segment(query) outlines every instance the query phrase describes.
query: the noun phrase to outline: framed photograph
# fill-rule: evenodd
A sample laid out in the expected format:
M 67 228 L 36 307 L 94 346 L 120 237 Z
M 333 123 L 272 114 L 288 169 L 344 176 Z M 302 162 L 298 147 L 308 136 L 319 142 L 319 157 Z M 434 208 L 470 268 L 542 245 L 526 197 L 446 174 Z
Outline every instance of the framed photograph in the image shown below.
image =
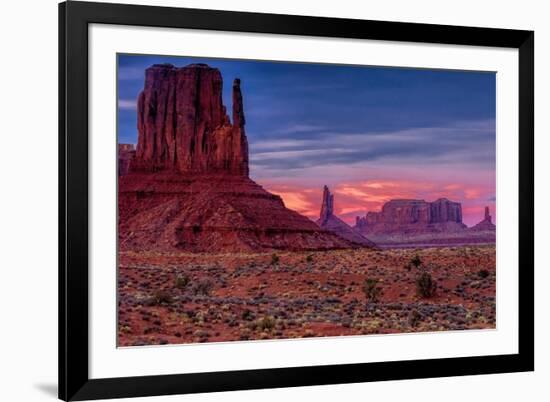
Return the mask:
M 59 397 L 65 401 L 527 371 L 534 370 L 534 199 L 534 32 L 528 31 L 97 3 L 70 1 L 59 5 L 59 220 Z

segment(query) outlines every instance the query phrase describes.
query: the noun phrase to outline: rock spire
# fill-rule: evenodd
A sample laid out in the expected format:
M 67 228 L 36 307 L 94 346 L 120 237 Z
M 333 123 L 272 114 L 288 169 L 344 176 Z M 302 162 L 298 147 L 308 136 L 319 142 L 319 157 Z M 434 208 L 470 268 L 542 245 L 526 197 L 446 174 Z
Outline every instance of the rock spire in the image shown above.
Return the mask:
M 470 229 L 474 231 L 494 231 L 496 230 L 496 226 L 494 225 L 492 221 L 492 217 L 490 214 L 490 210 L 488 206 L 485 206 L 484 211 L 484 219 L 475 225 L 471 228 Z
M 319 222 L 325 222 L 333 215 L 334 211 L 334 197 L 331 193 L 328 187 L 326 185 L 324 186 L 322 204 L 320 213 L 320 217 Z
M 492 222 L 492 218 L 490 214 L 490 210 L 488 206 L 485 206 L 484 219 L 484 221 L 486 221 L 490 223 Z
M 320 217 L 317 221 L 317 223 L 321 228 L 333 233 L 341 238 L 351 242 L 362 247 L 367 247 L 376 248 L 375 244 L 339 218 L 334 213 L 334 196 L 325 184 L 323 191 L 323 196 Z

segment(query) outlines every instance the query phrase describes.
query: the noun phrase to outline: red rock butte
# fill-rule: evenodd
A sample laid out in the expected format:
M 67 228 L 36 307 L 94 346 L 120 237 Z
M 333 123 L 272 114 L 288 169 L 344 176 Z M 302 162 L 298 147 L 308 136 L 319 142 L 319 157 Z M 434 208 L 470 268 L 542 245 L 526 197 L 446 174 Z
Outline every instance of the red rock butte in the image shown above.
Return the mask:
M 433 202 L 427 202 L 423 200 L 401 199 L 392 200 L 384 204 L 380 212 L 369 212 L 363 217 L 357 217 L 355 228 L 363 234 L 376 233 L 413 233 L 436 232 L 445 232 L 462 231 L 468 228 L 462 221 L 462 208 L 460 203 L 451 201 L 445 198 L 441 198 Z
M 183 173 L 221 173 L 248 176 L 248 145 L 244 127 L 245 122 L 239 78 L 234 80 L 233 87 L 233 125 L 222 102 L 222 91 L 223 83 L 220 71 L 203 64 L 193 64 L 179 69 L 169 64 L 150 66 L 145 73 L 145 83 L 143 91 L 139 94 L 137 110 L 138 118 L 138 143 L 133 170 L 151 172 L 162 170 L 171 170 Z
M 329 231 L 321 229 L 317 224 L 296 212 L 286 208 L 281 198 L 268 192 L 249 178 L 248 151 L 242 95 L 239 78 L 233 82 L 232 122 L 222 101 L 223 80 L 219 70 L 203 64 L 194 64 L 181 68 L 164 64 L 152 66 L 145 71 L 145 85 L 138 98 L 138 142 L 136 151 L 127 171 L 119 172 L 119 248 L 123 250 L 180 250 L 196 252 L 228 252 L 274 250 L 316 250 L 355 247 L 357 245 Z

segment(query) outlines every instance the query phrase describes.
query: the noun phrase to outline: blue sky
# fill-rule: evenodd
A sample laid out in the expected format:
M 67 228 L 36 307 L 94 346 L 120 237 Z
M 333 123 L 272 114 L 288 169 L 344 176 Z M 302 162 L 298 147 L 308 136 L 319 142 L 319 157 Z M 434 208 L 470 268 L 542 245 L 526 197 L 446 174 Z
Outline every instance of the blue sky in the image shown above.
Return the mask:
M 250 146 L 251 177 L 271 189 L 312 188 L 325 184 L 335 187 L 349 182 L 390 181 L 401 179 L 433 185 L 437 189 L 450 185 L 462 187 L 462 193 L 451 194 L 466 199 L 466 189 L 484 188 L 475 208 L 487 201 L 494 203 L 496 77 L 494 73 L 297 63 L 136 55 L 119 55 L 118 86 L 118 138 L 121 143 L 135 143 L 137 138 L 135 102 L 144 82 L 144 70 L 154 63 L 170 63 L 179 66 L 200 62 L 220 69 L 224 80 L 224 104 L 231 110 L 231 84 L 234 78 L 241 78 L 247 134 Z

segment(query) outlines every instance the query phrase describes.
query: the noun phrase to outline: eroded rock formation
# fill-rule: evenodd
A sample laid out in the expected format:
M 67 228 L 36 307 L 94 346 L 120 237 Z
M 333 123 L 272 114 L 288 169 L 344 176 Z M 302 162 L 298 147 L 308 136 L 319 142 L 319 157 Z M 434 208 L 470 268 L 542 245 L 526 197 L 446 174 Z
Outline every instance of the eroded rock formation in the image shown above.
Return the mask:
M 340 237 L 356 244 L 371 247 L 376 247 L 376 245 L 358 232 L 339 218 L 334 215 L 334 196 L 325 184 L 323 192 L 322 207 L 321 205 L 320 217 L 317 221 L 317 224 L 324 229 L 334 233 Z
M 490 214 L 490 211 L 488 206 L 486 206 L 484 212 L 484 219 L 472 227 L 471 226 L 470 230 L 477 231 L 494 231 L 496 230 L 496 226 L 492 223 L 492 218 Z
M 248 176 L 248 146 L 244 128 L 244 118 L 240 80 L 236 79 L 233 84 L 233 123 L 231 123 L 222 100 L 223 81 L 219 70 L 203 64 L 194 64 L 181 68 L 168 64 L 150 66 L 145 73 L 145 85 L 138 98 L 138 143 L 135 161 L 132 165 L 132 171 L 153 172 L 161 170 L 172 170 L 184 173 L 221 173 Z
M 365 217 L 356 217 L 356 227 L 362 233 L 408 233 L 458 231 L 466 229 L 466 225 L 462 224 L 462 209 L 460 203 L 451 201 L 445 198 L 441 198 L 433 202 L 427 202 L 423 200 L 402 199 L 392 200 L 384 204 L 380 212 L 368 212 Z
M 222 100 L 222 78 L 219 70 L 203 64 L 193 64 L 179 69 L 171 65 L 154 65 L 146 70 L 145 85 L 138 99 L 138 141 L 136 155 L 127 174 L 119 177 L 119 246 L 121 250 L 181 250 L 197 252 L 220 252 L 257 251 L 274 249 L 295 250 L 314 250 L 355 247 L 356 244 L 319 227 L 316 223 L 292 210 L 287 209 L 279 196 L 269 193 L 249 178 L 248 151 L 242 95 L 238 78 L 233 83 L 233 110 L 231 123 Z
M 326 222 L 333 214 L 334 208 L 334 196 L 330 192 L 327 186 L 325 184 L 323 191 L 323 196 L 320 214 L 320 218 L 318 223 L 322 224 Z

